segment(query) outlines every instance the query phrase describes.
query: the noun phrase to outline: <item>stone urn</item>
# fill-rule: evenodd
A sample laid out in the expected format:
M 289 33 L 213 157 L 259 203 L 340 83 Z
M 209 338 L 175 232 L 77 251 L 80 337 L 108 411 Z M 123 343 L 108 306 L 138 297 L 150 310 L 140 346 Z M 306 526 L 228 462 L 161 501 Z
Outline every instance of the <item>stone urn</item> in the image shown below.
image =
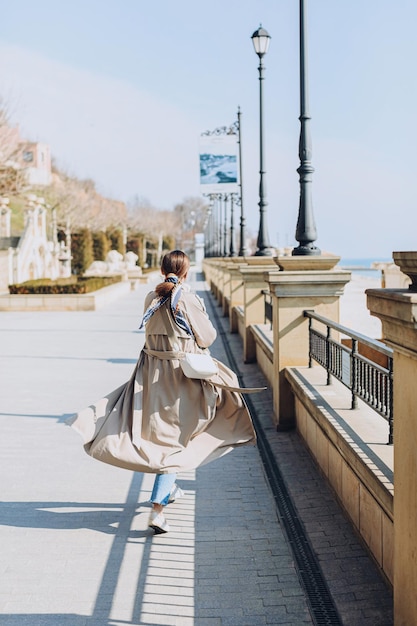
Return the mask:
M 411 292 L 417 292 L 417 251 L 402 251 L 400 252 L 393 252 L 393 259 L 395 264 L 399 267 L 401 271 L 409 277 L 411 281 L 411 283 L 408 288 Z

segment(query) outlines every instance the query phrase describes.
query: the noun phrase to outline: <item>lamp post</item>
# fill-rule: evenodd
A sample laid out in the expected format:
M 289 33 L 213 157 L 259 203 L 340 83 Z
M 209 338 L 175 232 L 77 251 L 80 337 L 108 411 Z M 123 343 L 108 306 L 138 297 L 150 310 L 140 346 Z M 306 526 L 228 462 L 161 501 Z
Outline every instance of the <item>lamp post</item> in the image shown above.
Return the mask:
M 212 185 L 213 189 L 212 193 L 208 194 L 216 209 L 215 214 L 217 227 L 216 228 L 216 252 L 217 256 L 227 256 L 228 244 L 227 206 L 230 194 L 221 191 L 222 187 L 227 189 L 231 186 L 229 181 L 226 181 L 224 185 L 221 180 L 219 183 Z M 218 127 L 212 131 L 206 131 L 201 135 L 204 137 L 221 137 L 222 135 L 235 136 L 239 134 L 239 163 L 241 169 L 241 151 L 240 128 L 240 109 L 239 107 L 238 120 L 229 126 Z M 241 221 L 241 249 L 244 241 L 244 217 L 242 212 Z M 240 168 L 240 192 L 242 195 L 242 171 Z M 201 154 L 200 156 L 200 173 L 201 171 Z
M 227 221 L 228 218 L 227 213 L 227 205 L 229 197 L 227 193 L 223 195 L 224 207 L 224 219 L 223 230 L 224 234 L 223 239 L 223 256 L 226 257 L 227 255 L 227 226 L 228 228 Z
M 214 201 L 212 196 L 210 193 L 209 200 L 209 204 L 207 210 L 205 230 L 205 256 L 209 257 L 213 256 L 213 219 Z
M 266 30 L 260 26 L 251 36 L 255 51 L 259 58 L 259 91 L 260 125 L 260 162 L 259 203 L 259 226 L 256 256 L 272 256 L 274 252 L 270 246 L 266 222 L 266 208 L 267 204 L 266 197 L 264 161 L 263 120 L 263 82 L 264 78 L 263 73 L 264 69 L 263 60 L 263 56 L 267 53 L 269 46 L 270 36 Z
M 239 256 L 245 257 L 247 253 L 246 244 L 245 219 L 244 211 L 243 196 L 243 183 L 242 150 L 241 116 L 241 111 L 239 105 L 237 116 L 238 135 L 239 155 L 239 168 L 240 210 L 240 235 Z
M 218 197 L 218 256 L 221 257 L 223 253 L 223 215 L 222 198 L 221 194 L 218 194 L 217 199 Z
M 292 250 L 292 255 L 296 256 L 309 255 L 321 255 L 320 249 L 314 245 L 317 235 L 313 211 L 311 186 L 314 169 L 311 163 L 312 153 L 312 147 L 310 131 L 310 123 L 308 81 L 308 65 L 306 19 L 306 8 L 307 0 L 300 0 L 300 115 L 299 119 L 301 124 L 299 146 L 300 165 L 298 169 L 300 185 L 300 192 L 299 211 L 295 237 L 300 245 Z
M 235 195 L 236 194 L 232 193 L 230 194 L 231 206 L 230 231 L 230 237 L 229 256 L 231 257 L 235 257 L 236 255 L 234 244 L 234 205 Z

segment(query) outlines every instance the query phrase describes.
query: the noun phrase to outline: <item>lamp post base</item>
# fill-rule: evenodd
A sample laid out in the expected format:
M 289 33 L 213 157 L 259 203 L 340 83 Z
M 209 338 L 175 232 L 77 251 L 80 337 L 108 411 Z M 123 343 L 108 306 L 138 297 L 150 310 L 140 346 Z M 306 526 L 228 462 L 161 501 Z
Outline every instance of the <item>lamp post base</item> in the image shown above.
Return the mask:
M 298 247 L 294 248 L 292 252 L 292 256 L 312 256 L 321 255 L 321 250 L 317 247 L 311 244 L 309 245 L 301 245 L 301 243 Z
M 267 247 L 267 248 L 260 249 L 255 252 L 254 256 L 266 256 L 268 257 L 275 256 L 276 253 L 274 249 L 272 248 Z

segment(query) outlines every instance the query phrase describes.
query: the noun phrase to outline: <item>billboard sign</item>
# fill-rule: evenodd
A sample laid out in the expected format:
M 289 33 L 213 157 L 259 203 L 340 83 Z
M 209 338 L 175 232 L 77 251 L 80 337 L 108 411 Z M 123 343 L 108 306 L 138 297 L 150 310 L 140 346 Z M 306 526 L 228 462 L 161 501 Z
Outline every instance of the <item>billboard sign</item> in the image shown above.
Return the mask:
M 202 194 L 219 193 L 238 193 L 238 152 L 237 135 L 232 134 L 230 135 L 203 135 L 200 139 L 200 187 Z

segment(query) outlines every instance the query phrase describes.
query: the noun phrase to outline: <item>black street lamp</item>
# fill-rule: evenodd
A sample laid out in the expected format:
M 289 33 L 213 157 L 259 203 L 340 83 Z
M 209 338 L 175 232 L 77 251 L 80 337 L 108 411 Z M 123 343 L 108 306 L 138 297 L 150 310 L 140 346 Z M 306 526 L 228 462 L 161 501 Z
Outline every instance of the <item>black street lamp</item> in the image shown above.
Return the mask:
M 212 193 L 208 194 L 209 200 L 209 205 L 207 211 L 205 230 L 206 235 L 205 254 L 208 257 L 219 256 L 219 230 L 218 226 L 219 220 L 219 213 L 218 194 Z
M 275 253 L 270 246 L 266 222 L 266 207 L 267 205 L 265 183 L 264 179 L 265 173 L 264 168 L 263 123 L 263 82 L 264 78 L 263 73 L 264 68 L 263 61 L 263 56 L 267 53 L 269 46 L 270 36 L 266 30 L 260 26 L 251 36 L 255 51 L 259 58 L 259 92 L 260 114 L 260 167 L 259 198 L 259 208 L 260 218 L 257 245 L 258 249 L 255 254 L 257 256 L 271 256 Z
M 223 216 L 222 195 L 218 193 L 218 209 L 219 211 L 218 216 L 219 214 L 218 223 L 218 239 L 219 243 L 218 250 L 218 255 L 219 257 L 223 255 Z
M 299 173 L 300 191 L 299 211 L 295 237 L 300 245 L 292 250 L 292 255 L 296 256 L 309 255 L 321 255 L 320 249 L 314 245 L 317 235 L 313 211 L 311 186 L 314 169 L 311 163 L 312 155 L 312 145 L 310 131 L 310 123 L 308 81 L 308 63 L 306 21 L 306 0 L 300 0 L 300 115 L 299 119 L 301 124 L 299 144 L 299 151 L 300 165 L 297 171 Z
M 227 204 L 230 196 L 231 200 L 231 211 L 233 211 L 233 194 L 221 193 L 212 193 L 207 195 L 209 195 L 211 203 L 213 207 L 212 214 L 212 228 L 215 232 L 215 245 L 216 255 L 226 257 L 228 253 L 228 225 Z M 241 136 L 240 135 L 240 107 L 238 113 L 238 120 L 228 127 L 225 126 L 216 128 L 214 131 L 205 131 L 201 136 L 212 136 L 219 137 L 223 135 L 234 136 L 238 136 L 239 149 L 240 185 L 240 195 L 242 196 Z M 245 238 L 245 221 L 242 208 L 241 219 L 241 239 L 240 248 L 245 252 L 244 244 Z M 230 255 L 235 256 L 234 243 L 230 240 Z M 233 221 L 233 213 L 231 217 L 232 224 L 230 237 L 233 237 L 233 232 L 234 228 Z
M 223 240 L 223 256 L 226 257 L 227 255 L 227 234 L 228 226 L 227 221 L 228 217 L 227 216 L 227 212 L 228 194 L 224 194 L 223 196 L 224 206 L 224 216 L 223 233 L 224 231 Z
M 230 231 L 230 237 L 229 256 L 232 257 L 236 256 L 234 240 L 234 207 L 235 195 L 236 194 L 232 193 L 230 194 L 231 206 Z
M 203 226 L 204 240 L 204 256 L 205 258 L 209 256 L 209 251 L 210 229 L 210 222 L 211 206 L 209 205 L 206 210 L 205 218 Z
M 239 251 L 238 255 L 243 257 L 247 255 L 246 242 L 245 219 L 243 199 L 243 178 L 242 155 L 242 141 L 241 118 L 241 111 L 239 106 L 238 108 L 237 118 L 238 134 L 239 156 L 239 186 L 240 194 L 239 192 L 240 200 L 240 240 Z

